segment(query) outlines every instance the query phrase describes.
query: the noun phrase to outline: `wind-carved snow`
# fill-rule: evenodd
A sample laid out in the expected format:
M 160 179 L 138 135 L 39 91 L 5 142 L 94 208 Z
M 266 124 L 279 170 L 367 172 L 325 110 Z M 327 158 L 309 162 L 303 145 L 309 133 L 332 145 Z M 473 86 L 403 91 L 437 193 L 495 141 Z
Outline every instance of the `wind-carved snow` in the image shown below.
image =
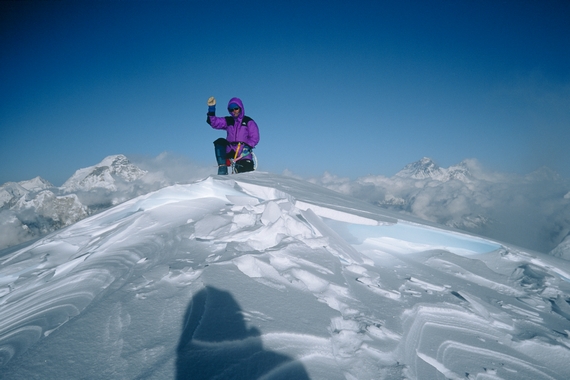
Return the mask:
M 299 180 L 256 172 L 235 176 L 213 177 L 188 185 L 175 185 L 134 199 L 61 230 L 20 249 L 0 251 L 0 379 L 71 378 L 166 378 L 427 379 L 566 379 L 570 369 L 570 262 L 522 250 L 475 236 L 410 221 L 369 205 Z

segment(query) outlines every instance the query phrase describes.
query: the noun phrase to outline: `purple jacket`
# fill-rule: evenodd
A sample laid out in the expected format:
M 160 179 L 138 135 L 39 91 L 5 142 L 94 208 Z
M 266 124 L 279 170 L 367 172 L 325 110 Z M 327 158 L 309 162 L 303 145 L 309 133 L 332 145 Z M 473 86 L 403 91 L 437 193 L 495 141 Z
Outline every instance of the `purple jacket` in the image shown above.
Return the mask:
M 232 98 L 228 103 L 228 108 L 231 103 L 239 104 L 241 111 L 237 118 L 232 116 L 220 117 L 216 117 L 214 112 L 208 112 L 207 121 L 214 129 L 226 130 L 227 134 L 226 140 L 230 143 L 225 151 L 229 152 L 236 149 L 239 142 L 244 143 L 254 148 L 259 142 L 259 132 L 258 127 L 254 120 L 247 116 L 245 116 L 245 112 L 242 101 L 238 98 Z M 251 155 L 244 157 L 251 159 Z

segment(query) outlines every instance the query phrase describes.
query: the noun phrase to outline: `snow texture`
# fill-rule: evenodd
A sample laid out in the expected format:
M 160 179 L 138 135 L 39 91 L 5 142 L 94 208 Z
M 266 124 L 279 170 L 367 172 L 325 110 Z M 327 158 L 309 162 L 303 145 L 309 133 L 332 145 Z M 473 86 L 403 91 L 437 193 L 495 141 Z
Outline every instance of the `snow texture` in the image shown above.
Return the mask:
M 130 200 L 22 247 L 0 251 L 0 379 L 184 379 L 189 378 L 252 379 L 567 379 L 570 372 L 570 262 L 555 257 L 526 251 L 479 237 L 411 220 L 301 180 L 258 172 L 229 176 L 214 176 L 191 184 L 171 186 Z

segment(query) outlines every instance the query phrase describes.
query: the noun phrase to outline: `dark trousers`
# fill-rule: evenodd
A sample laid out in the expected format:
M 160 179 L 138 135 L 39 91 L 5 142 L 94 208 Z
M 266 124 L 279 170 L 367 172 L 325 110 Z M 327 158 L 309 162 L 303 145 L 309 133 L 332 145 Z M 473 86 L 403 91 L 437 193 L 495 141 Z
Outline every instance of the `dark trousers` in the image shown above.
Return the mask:
M 229 153 L 226 153 L 228 142 L 226 139 L 220 138 L 214 141 L 214 149 L 217 162 L 218 166 L 218 175 L 224 175 L 228 174 L 227 168 L 228 164 L 227 160 L 234 157 L 235 153 L 233 150 Z M 242 159 L 235 162 L 234 166 L 235 172 L 240 173 L 252 171 L 254 170 L 254 164 L 252 160 L 248 159 Z
M 214 141 L 214 149 L 217 162 L 218 166 L 218 175 L 228 175 L 227 167 L 226 154 L 226 150 L 228 143 L 226 139 L 220 138 Z

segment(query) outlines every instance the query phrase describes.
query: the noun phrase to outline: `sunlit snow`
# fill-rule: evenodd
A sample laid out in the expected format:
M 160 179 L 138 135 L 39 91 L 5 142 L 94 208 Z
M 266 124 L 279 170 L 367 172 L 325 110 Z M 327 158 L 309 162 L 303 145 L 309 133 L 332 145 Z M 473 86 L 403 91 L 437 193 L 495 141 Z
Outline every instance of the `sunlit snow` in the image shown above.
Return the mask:
M 28 245 L 0 251 L 0 379 L 179 379 L 226 378 L 252 379 L 567 379 L 570 373 L 570 265 L 568 261 L 412 220 L 297 179 L 258 172 L 223 177 L 215 176 L 192 184 L 171 186 L 131 200 L 83 220 Z

